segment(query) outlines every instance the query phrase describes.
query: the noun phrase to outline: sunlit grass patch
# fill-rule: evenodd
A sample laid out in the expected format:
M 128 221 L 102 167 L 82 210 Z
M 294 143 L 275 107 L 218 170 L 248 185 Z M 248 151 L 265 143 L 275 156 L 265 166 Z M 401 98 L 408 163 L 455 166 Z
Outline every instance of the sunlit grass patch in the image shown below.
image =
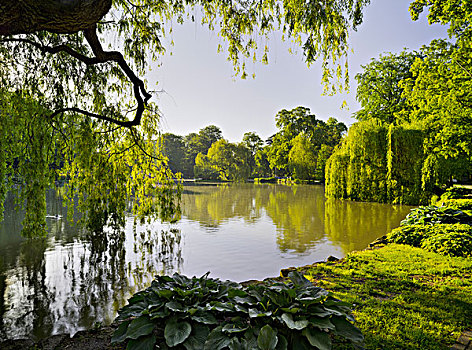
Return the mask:
M 366 349 L 447 349 L 467 327 L 472 326 L 472 259 L 447 257 L 409 246 L 392 244 L 380 249 L 352 253 L 341 261 L 314 265 L 304 272 L 306 276 L 316 284 L 331 291 L 339 298 L 352 304 L 358 327 L 362 330 L 366 339 Z

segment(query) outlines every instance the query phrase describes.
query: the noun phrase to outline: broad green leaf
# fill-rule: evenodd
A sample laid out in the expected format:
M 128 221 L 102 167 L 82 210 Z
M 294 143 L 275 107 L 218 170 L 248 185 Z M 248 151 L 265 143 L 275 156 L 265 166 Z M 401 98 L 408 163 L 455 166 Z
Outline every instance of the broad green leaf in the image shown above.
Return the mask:
M 175 281 L 176 282 L 182 286 L 187 286 L 190 282 L 191 280 L 187 277 L 183 275 L 177 274 L 179 273 L 174 273 L 172 277 Z
M 240 297 L 242 296 L 236 296 L 232 299 L 236 302 L 241 304 L 245 304 L 252 305 L 256 303 L 256 301 L 250 296 Z
M 150 320 L 149 316 L 145 315 L 144 315 L 132 320 L 127 329 L 126 336 L 128 338 L 132 339 L 136 339 L 142 336 L 149 335 L 154 330 L 155 326 L 155 324 Z
M 335 329 L 335 326 L 331 323 L 329 318 L 325 317 L 326 318 L 312 317 L 314 318 L 310 318 L 310 324 L 317 327 L 321 329 L 328 329 L 332 330 Z
M 302 333 L 307 339 L 311 345 L 316 347 L 320 350 L 331 350 L 331 340 L 329 334 L 325 332 L 321 331 L 317 329 L 307 328 L 305 328 L 302 332 Z
M 204 350 L 218 350 L 222 349 L 227 346 L 228 346 L 231 341 L 231 338 L 230 338 L 222 332 L 222 328 L 220 327 L 216 327 L 210 334 L 207 339 L 204 346 Z
M 186 349 L 187 350 L 202 350 L 204 347 L 204 345 L 210 332 L 209 328 L 206 326 L 197 324 L 193 324 L 192 329 L 192 331 L 190 335 L 185 341 L 183 345 Z
M 243 298 L 247 296 L 247 293 L 244 291 L 240 289 L 235 289 L 233 288 L 228 291 L 228 297 L 230 298 L 241 297 Z
M 135 294 L 131 297 L 128 300 L 128 304 L 133 304 L 144 301 L 145 300 L 143 295 L 142 293 L 139 293 Z
M 325 307 L 325 310 L 329 312 L 331 312 L 332 315 L 339 316 L 345 316 L 345 313 L 337 308 L 333 306 L 329 307 Z
M 297 271 L 293 271 L 288 274 L 289 279 L 292 281 L 295 286 L 306 287 L 313 287 L 313 285 L 309 280 L 305 278 L 303 274 Z
M 246 344 L 241 343 L 245 340 L 243 340 L 241 341 L 236 338 L 232 338 L 228 346 L 230 350 L 246 350 L 247 348 Z
M 242 326 L 235 324 L 227 324 L 223 326 L 222 331 L 225 333 L 237 333 L 245 331 L 248 329 L 248 326 Z
M 277 343 L 276 350 L 287 350 L 288 348 L 288 342 L 284 335 L 278 334 L 278 341 Z
M 295 314 L 300 311 L 300 308 L 294 307 L 292 308 L 282 308 L 279 310 L 286 312 L 286 313 Z
M 300 320 L 294 321 L 292 315 L 290 314 L 284 313 L 281 317 L 283 321 L 284 321 L 288 328 L 297 330 L 301 330 L 307 327 L 309 323 L 309 321 L 307 320 Z
M 170 299 L 174 294 L 172 290 L 164 289 L 165 290 L 161 290 L 157 291 L 157 293 L 161 298 Z
M 186 307 L 185 307 L 180 303 L 176 301 L 169 301 L 171 302 L 167 302 L 165 305 L 167 308 L 175 312 L 184 312 L 186 311 Z
M 305 337 L 298 333 L 293 336 L 292 348 L 291 346 L 290 350 L 309 350 L 313 349 L 310 345 Z
M 363 342 L 364 338 L 360 330 L 348 321 L 343 317 L 335 317 L 335 316 L 331 318 L 331 323 L 336 327 L 336 333 L 354 342 L 358 343 Z
M 174 317 L 167 321 L 164 331 L 164 335 L 167 345 L 171 347 L 180 344 L 185 341 L 190 334 L 192 329 L 191 325 L 185 321 L 179 320 L 175 317 Z
M 258 347 L 262 350 L 274 350 L 276 347 L 278 340 L 277 335 L 277 331 L 273 329 L 270 325 L 264 325 L 266 326 L 262 327 L 259 333 L 257 340 Z
M 305 298 L 300 298 L 299 301 L 305 305 L 309 305 L 319 303 L 321 302 L 323 298 L 321 297 L 303 297 Z
M 137 339 L 131 339 L 128 343 L 126 349 L 127 350 L 154 350 L 157 339 L 155 335 L 151 334 L 151 335 L 141 337 Z
M 197 322 L 199 322 L 205 324 L 217 324 L 218 322 L 212 313 L 210 312 L 199 311 L 193 315 L 190 316 L 191 319 Z
M 120 317 L 121 319 L 125 319 L 131 317 L 138 317 L 142 315 L 143 311 L 147 309 L 148 306 L 147 303 L 142 302 L 138 302 L 136 303 L 131 305 L 131 304 L 127 305 L 124 309 L 123 307 L 121 314 L 120 312 Z
M 258 327 L 250 327 L 244 334 L 244 339 L 246 340 L 247 348 L 252 350 L 253 349 L 257 349 L 258 345 L 257 344 L 257 337 L 260 330 Z
M 334 314 L 330 311 L 328 311 L 323 308 L 323 307 L 316 305 L 312 305 L 308 307 L 308 310 L 311 315 L 319 317 L 324 317 L 331 316 Z
M 129 325 L 131 321 L 127 320 L 129 321 L 124 321 L 121 323 L 119 325 L 116 330 L 115 330 L 111 339 L 111 342 L 114 343 L 118 343 L 124 341 L 126 338 L 126 333 L 128 326 Z
M 159 283 L 174 282 L 174 279 L 172 277 L 165 275 L 161 275 L 163 276 L 158 275 L 157 277 L 156 275 L 156 281 L 161 282 Z
M 164 318 L 170 315 L 171 312 L 168 309 L 164 308 L 163 308 L 158 310 L 153 311 L 151 310 L 149 314 L 149 315 L 152 321 L 153 320 L 157 318 Z
M 237 312 L 241 312 L 245 314 L 249 313 L 248 312 L 248 308 L 242 305 L 237 304 L 233 305 L 235 306 L 235 311 Z
M 220 312 L 233 312 L 234 310 L 234 305 L 230 303 L 226 303 L 217 302 L 213 303 L 211 309 Z
M 252 318 L 263 317 L 270 316 L 272 315 L 272 311 L 262 312 L 256 309 L 249 309 L 249 317 Z

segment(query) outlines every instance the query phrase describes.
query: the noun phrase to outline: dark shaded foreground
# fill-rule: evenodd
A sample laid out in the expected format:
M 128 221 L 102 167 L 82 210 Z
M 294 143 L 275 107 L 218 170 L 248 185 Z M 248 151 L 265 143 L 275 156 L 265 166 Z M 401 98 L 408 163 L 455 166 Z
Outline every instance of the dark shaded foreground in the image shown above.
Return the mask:
M 126 348 L 126 344 L 111 345 L 110 341 L 115 328 L 112 326 L 107 326 L 96 329 L 81 331 L 75 334 L 72 338 L 68 335 L 55 335 L 44 339 L 35 344 L 32 340 L 10 340 L 0 343 L 0 349 L 5 350 L 60 350 L 74 350 L 78 349 L 83 350 L 122 350 Z

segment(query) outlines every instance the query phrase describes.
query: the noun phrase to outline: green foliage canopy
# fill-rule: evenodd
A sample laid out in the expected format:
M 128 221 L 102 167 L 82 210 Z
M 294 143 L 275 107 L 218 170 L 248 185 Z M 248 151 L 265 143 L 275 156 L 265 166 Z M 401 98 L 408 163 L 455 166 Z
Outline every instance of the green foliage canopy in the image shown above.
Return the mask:
M 315 115 L 311 113 L 309 108 L 299 106 L 291 110 L 282 110 L 277 113 L 276 118 L 276 125 L 280 130 L 271 137 L 267 153 L 269 163 L 272 170 L 278 175 L 292 175 L 298 178 L 304 179 L 308 177 L 313 178 L 317 167 L 317 162 L 319 150 L 325 145 L 320 163 L 323 167 L 329 155 L 325 153 L 329 151 L 338 144 L 347 128 L 342 122 L 338 122 L 335 118 L 329 118 L 327 122 L 316 119 Z M 297 148 L 301 153 L 297 155 Z M 324 167 L 320 170 L 324 174 Z
M 223 139 L 221 139 L 214 143 L 210 148 L 207 155 L 199 154 L 196 159 L 195 168 L 196 176 L 201 176 L 206 178 L 210 178 L 211 174 L 217 174 L 221 180 L 240 181 L 246 180 L 250 174 L 250 167 L 249 160 L 251 156 L 250 151 L 245 145 L 230 143 Z
M 406 101 L 406 97 L 403 93 L 403 89 L 399 84 L 403 79 L 413 78 L 410 69 L 415 59 L 420 54 L 412 52 L 402 51 L 400 54 L 394 54 L 390 53 L 382 55 L 377 59 L 373 59 L 367 65 L 361 66 L 363 71 L 355 76 L 358 83 L 357 92 L 356 96 L 361 105 L 362 109 L 354 114 L 358 120 L 365 120 L 376 118 L 388 123 L 401 122 L 408 121 L 409 117 L 408 113 L 409 107 Z

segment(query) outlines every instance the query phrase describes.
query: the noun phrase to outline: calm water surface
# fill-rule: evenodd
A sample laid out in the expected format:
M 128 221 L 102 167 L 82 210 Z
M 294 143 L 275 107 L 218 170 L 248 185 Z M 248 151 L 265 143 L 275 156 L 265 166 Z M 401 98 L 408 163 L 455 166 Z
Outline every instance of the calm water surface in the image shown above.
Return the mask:
M 363 249 L 372 241 L 398 226 L 411 207 L 371 203 L 325 200 L 323 186 L 301 186 L 247 185 L 186 186 L 183 198 L 183 217 L 177 224 L 157 223 L 134 226 L 132 217 L 128 218 L 124 234 L 111 233 L 94 239 L 65 220 L 66 211 L 52 193 L 48 195 L 48 220 L 49 236 L 44 240 L 26 241 L 20 237 L 22 213 L 15 212 L 12 198 L 7 199 L 5 217 L 0 226 L 0 339 L 29 337 L 36 339 L 59 333 L 74 333 L 79 330 L 92 327 L 97 322 L 110 323 L 131 294 L 148 286 L 154 275 L 180 273 L 199 276 L 211 270 L 211 276 L 239 281 L 277 276 L 281 268 L 308 264 L 325 259 L 329 256 L 344 257 L 349 251 Z

